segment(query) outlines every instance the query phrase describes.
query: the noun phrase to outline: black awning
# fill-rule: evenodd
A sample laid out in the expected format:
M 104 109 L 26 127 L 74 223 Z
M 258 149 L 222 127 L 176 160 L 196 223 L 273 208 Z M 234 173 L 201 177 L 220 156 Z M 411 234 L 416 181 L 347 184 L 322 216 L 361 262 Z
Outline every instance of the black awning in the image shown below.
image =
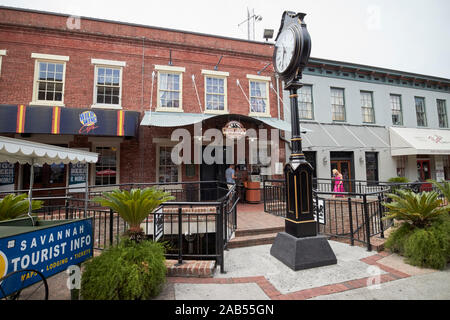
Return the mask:
M 133 111 L 98 109 L 85 109 L 61 107 L 35 106 L 15 105 L 0 105 L 0 133 L 23 133 L 56 134 L 106 136 L 123 136 L 132 137 L 136 136 L 139 124 L 140 113 Z

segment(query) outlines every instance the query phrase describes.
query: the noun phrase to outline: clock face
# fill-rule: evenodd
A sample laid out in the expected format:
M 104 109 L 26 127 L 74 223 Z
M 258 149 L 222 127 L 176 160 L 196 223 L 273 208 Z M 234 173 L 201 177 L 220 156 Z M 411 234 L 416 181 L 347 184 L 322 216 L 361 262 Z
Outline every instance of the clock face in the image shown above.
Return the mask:
M 282 73 L 286 71 L 294 57 L 296 39 L 293 30 L 290 28 L 282 32 L 278 40 L 275 45 L 276 49 L 276 62 L 275 66 L 278 73 Z

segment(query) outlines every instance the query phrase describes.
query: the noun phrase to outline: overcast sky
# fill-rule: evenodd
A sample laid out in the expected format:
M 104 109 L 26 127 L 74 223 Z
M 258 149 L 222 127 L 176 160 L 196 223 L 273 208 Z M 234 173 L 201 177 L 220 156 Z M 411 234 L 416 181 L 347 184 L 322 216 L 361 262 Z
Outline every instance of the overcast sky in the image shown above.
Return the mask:
M 238 38 L 247 39 L 247 23 L 239 24 L 247 19 L 247 8 L 264 19 L 255 23 L 256 41 L 263 41 L 263 29 L 274 29 L 278 31 L 282 14 L 285 10 L 307 13 L 306 20 L 313 44 L 311 53 L 313 57 L 363 64 L 440 77 L 450 78 L 450 20 L 447 16 L 450 12 L 450 0 L 444 0 L 272 0 L 268 1 L 254 0 L 174 0 L 167 1 L 153 0 L 142 1 L 132 0 L 121 1 L 91 0 L 42 0 L 38 1 L 20 0 L 0 0 L 1 5 L 113 20 Z

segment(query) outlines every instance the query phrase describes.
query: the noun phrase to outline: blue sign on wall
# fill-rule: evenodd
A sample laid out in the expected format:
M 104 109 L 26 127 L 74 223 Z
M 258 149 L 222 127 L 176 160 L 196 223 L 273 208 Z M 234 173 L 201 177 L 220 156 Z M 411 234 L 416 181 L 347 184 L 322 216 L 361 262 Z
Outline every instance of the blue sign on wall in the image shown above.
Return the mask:
M 74 221 L 69 223 L 27 233 L 24 233 L 0 239 L 0 278 L 11 272 L 18 271 L 25 269 L 31 269 L 39 271 L 47 278 L 58 273 L 65 271 L 70 266 L 79 264 L 92 257 L 93 253 L 93 229 L 92 218 Z M 41 279 L 35 273 L 25 274 L 23 279 L 16 277 L 8 278 L 0 284 L 3 291 L 0 291 L 0 298 L 3 298 L 2 294 L 9 295 L 21 288 L 29 286 Z

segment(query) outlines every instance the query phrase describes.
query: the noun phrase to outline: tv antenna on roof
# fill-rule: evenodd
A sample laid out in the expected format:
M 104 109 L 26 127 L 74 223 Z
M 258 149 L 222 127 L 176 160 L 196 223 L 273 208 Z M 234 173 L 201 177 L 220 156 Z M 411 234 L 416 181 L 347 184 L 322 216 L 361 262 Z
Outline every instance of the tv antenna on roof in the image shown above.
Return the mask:
M 239 27 L 244 23 L 247 22 L 247 26 L 248 40 L 256 40 L 255 39 L 255 22 L 258 21 L 260 21 L 264 18 L 260 15 L 256 15 L 254 9 L 252 9 L 252 15 L 250 15 L 250 12 L 248 8 L 247 9 L 247 19 L 238 24 L 238 28 Z M 250 35 L 251 33 L 251 24 L 252 22 L 253 35 L 253 39 L 251 39 Z

